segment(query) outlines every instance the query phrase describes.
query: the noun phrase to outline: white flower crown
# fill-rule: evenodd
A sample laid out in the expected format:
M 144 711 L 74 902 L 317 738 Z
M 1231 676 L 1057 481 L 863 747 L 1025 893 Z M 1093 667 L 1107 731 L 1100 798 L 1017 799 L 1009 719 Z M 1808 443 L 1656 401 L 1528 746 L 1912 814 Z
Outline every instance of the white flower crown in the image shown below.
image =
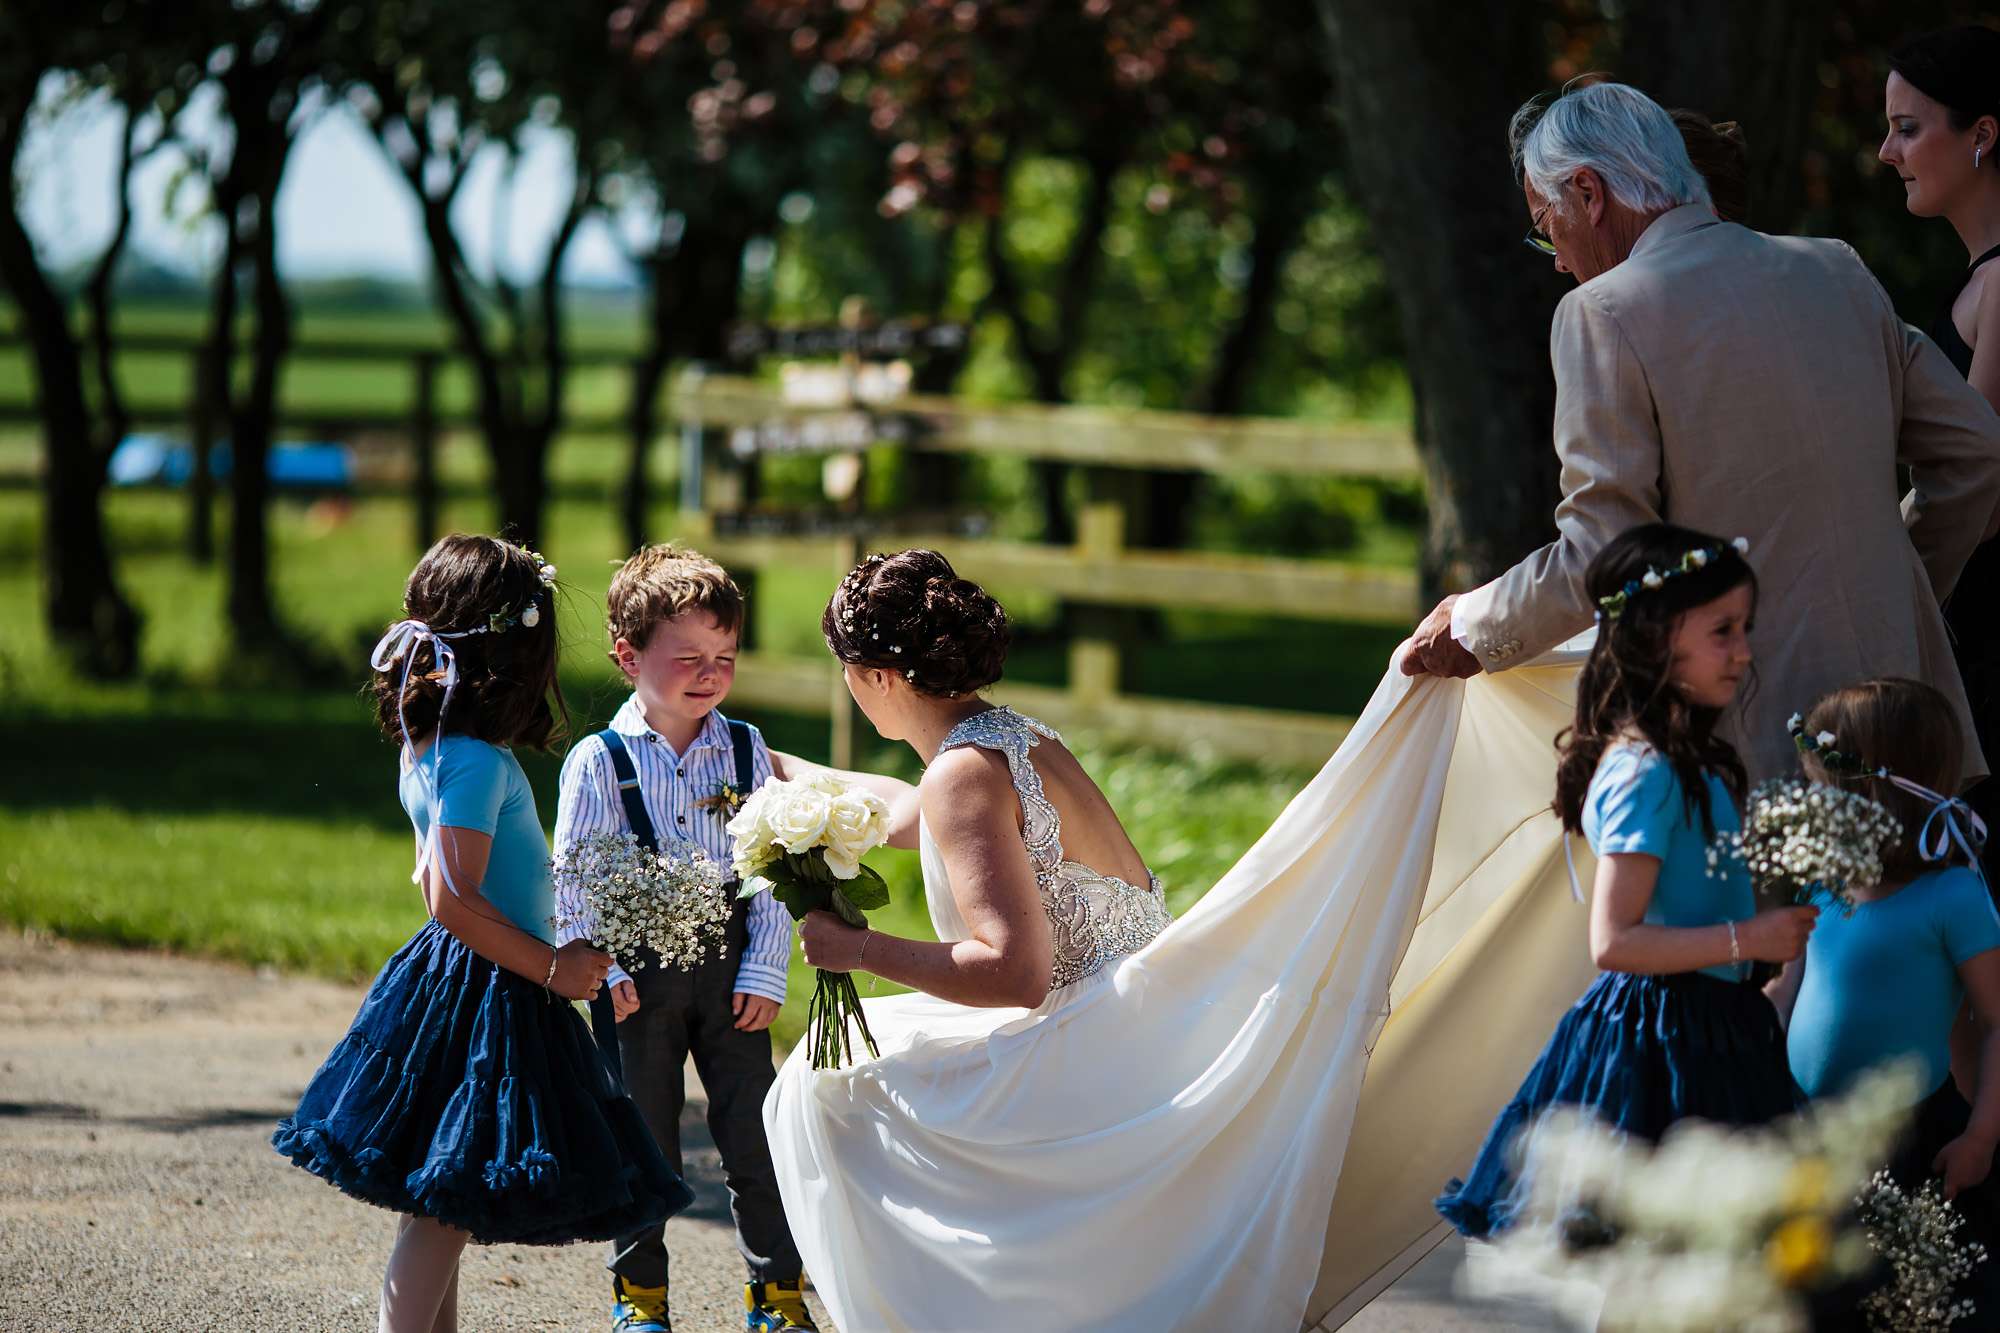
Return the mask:
M 1650 567 L 1640 578 L 1627 582 L 1620 591 L 1598 599 L 1598 618 L 1615 621 L 1620 617 L 1633 597 L 1643 592 L 1659 590 L 1670 579 L 1703 569 L 1713 560 L 1721 558 L 1724 547 L 1706 547 L 1690 550 L 1683 555 L 1678 565 L 1664 569 Z M 1751 545 L 1747 538 L 1739 536 L 1727 544 L 1740 556 L 1747 557 Z

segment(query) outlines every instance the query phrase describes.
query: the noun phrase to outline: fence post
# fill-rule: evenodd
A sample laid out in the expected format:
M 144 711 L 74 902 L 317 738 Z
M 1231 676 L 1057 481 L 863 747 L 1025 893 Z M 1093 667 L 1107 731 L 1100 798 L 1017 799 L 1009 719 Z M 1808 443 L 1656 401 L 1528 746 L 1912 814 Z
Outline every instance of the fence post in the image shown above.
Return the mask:
M 192 378 L 190 400 L 192 408 L 189 475 L 187 480 L 189 506 L 189 551 L 191 560 L 197 565 L 210 565 L 214 561 L 212 452 L 214 440 L 214 415 L 216 407 L 211 392 L 212 346 L 204 341 L 191 350 L 190 365 Z
M 1077 704 L 1098 705 L 1110 702 L 1120 691 L 1122 613 L 1114 608 L 1082 605 L 1075 608 L 1074 631 L 1069 651 L 1069 689 Z M 1125 508 L 1114 502 L 1093 502 L 1085 506 L 1079 516 L 1076 550 L 1079 560 L 1088 563 L 1116 561 L 1123 548 L 1126 528 Z
M 415 535 L 417 551 L 422 552 L 429 548 L 438 530 L 439 499 L 436 460 L 436 429 L 435 388 L 439 357 L 435 352 L 419 352 L 415 358 L 410 441 L 414 466 Z
M 854 770 L 857 766 L 857 737 L 866 723 L 846 686 L 844 670 L 836 659 L 830 674 L 830 713 L 831 727 L 829 761 L 833 767 Z M 835 543 L 837 568 L 833 577 L 840 580 L 858 562 L 862 541 L 859 535 L 849 535 Z

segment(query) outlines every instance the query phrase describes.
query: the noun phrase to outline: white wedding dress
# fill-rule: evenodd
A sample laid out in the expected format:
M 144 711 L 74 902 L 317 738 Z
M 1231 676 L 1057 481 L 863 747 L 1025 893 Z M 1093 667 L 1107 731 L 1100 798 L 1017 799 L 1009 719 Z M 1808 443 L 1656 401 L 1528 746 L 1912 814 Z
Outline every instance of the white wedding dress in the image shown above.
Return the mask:
M 1339 752 L 1240 862 L 1180 920 L 1169 925 L 1157 883 L 1136 887 L 1067 861 L 1030 755 L 1047 728 L 1005 709 L 977 715 L 948 739 L 1006 753 L 1057 946 L 1056 986 L 1036 1009 L 969 1008 L 915 993 L 865 1002 L 882 1055 L 841 1070 L 814 1071 L 795 1048 L 765 1104 L 765 1122 L 786 1211 L 808 1272 L 840 1331 L 1330 1330 L 1423 1254 L 1442 1233 L 1428 1201 L 1469 1156 L 1550 1026 L 1591 976 L 1581 910 L 1569 901 L 1550 801 L 1554 732 L 1566 719 L 1573 669 L 1560 665 L 1461 682 L 1387 676 Z M 922 836 L 926 897 L 939 939 L 966 935 L 938 849 Z M 1395 1077 L 1362 1087 L 1378 1038 L 1398 1052 Z M 1421 993 L 1439 986 L 1473 1007 L 1447 1026 Z M 1415 1022 L 1384 1024 L 1409 999 Z

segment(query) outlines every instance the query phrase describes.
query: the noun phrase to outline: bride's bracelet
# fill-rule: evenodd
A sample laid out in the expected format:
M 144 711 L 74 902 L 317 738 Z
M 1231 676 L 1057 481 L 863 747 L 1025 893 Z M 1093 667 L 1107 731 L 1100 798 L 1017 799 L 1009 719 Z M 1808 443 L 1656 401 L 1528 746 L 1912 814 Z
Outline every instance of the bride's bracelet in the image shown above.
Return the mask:
M 856 967 L 860 968 L 864 961 L 867 946 L 874 932 L 868 928 L 864 928 L 864 936 L 857 957 Z
M 551 945 L 551 958 L 547 973 L 542 984 L 546 990 L 551 987 L 556 973 L 559 958 L 559 954 L 555 947 Z

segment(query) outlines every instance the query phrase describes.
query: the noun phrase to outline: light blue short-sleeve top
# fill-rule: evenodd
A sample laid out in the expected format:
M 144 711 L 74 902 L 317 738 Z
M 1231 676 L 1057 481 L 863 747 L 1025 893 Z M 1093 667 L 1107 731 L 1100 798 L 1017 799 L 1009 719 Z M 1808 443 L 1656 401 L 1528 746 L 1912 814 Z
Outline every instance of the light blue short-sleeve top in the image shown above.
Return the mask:
M 1650 924 L 1683 928 L 1746 920 L 1755 914 L 1756 902 L 1750 879 L 1740 864 L 1725 856 L 1711 871 L 1708 853 L 1711 841 L 1697 810 L 1689 811 L 1680 780 L 1671 763 L 1650 746 L 1620 742 L 1607 750 L 1588 787 L 1582 819 L 1584 835 L 1596 855 L 1641 854 L 1660 860 L 1660 871 L 1644 920 Z M 1728 788 L 1715 775 L 1706 774 L 1711 815 L 1717 835 L 1740 830 L 1740 817 Z M 1726 981 L 1740 980 L 1745 972 L 1739 965 L 1723 964 L 1701 970 Z
M 1827 898 L 1808 944 L 1803 977 L 1787 1033 L 1788 1056 L 1795 1080 L 1811 1098 L 1840 1094 L 1864 1071 L 1899 1056 L 1919 1056 L 1926 1066 L 1925 1092 L 1939 1087 L 1950 1073 L 1949 1034 L 1966 993 L 1958 969 L 1971 958 L 2000 946 L 2000 920 L 1984 884 L 1972 870 L 1959 866 L 1927 873 L 1887 896 L 1856 904 L 1850 915 Z
M 440 737 L 436 758 L 427 750 L 401 774 L 399 793 L 420 842 L 428 838 L 433 825 L 471 830 L 491 836 L 492 843 L 485 875 L 478 887 L 481 894 L 516 927 L 548 943 L 554 944 L 552 875 L 549 850 L 526 775 L 511 751 L 462 734 Z

